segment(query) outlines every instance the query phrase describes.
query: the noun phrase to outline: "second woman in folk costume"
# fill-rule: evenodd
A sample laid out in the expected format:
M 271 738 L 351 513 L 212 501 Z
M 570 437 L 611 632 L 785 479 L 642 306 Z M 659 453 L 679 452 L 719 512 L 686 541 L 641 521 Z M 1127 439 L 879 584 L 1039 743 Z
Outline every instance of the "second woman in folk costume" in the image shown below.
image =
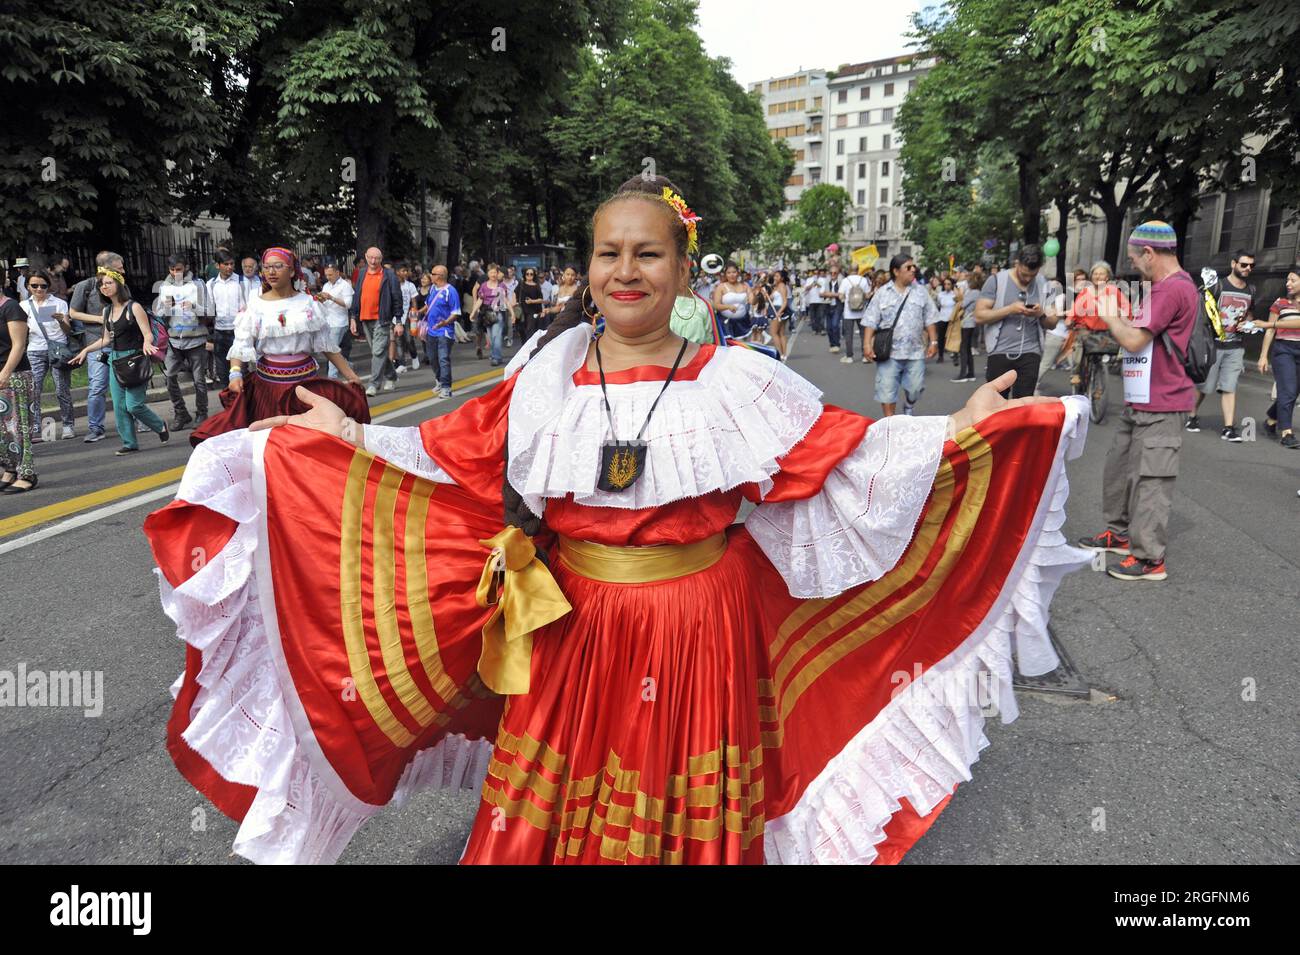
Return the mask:
M 360 421 L 369 421 L 369 411 L 361 380 L 343 357 L 320 304 L 310 293 L 296 291 L 294 283 L 304 278 L 296 255 L 286 248 L 270 248 L 262 256 L 261 295 L 251 297 L 235 318 L 234 340 L 229 350 L 230 385 L 219 394 L 225 411 L 210 418 L 192 432 L 190 442 L 195 446 L 214 435 L 245 428 L 260 419 L 306 411 L 309 406 L 295 394 L 299 387 L 329 400 Z M 316 352 L 323 354 L 347 383 L 317 376 Z
M 234 849 L 255 861 L 334 861 L 366 818 L 419 787 L 477 786 L 482 800 L 462 861 L 470 863 L 636 863 L 895 862 L 931 824 L 986 743 L 976 683 L 990 690 L 1006 720 L 1017 713 L 1010 683 L 1014 650 L 1022 673 L 1045 673 L 1057 664 L 1045 631 L 1048 602 L 1062 575 L 1090 557 L 1063 542 L 1064 460 L 1080 452 L 1086 419 L 1076 399 L 1004 402 L 991 382 L 953 417 L 898 417 L 876 422 L 822 403 L 819 390 L 778 362 L 745 348 L 693 344 L 670 332 L 670 318 L 693 248 L 695 223 L 671 183 L 635 178 L 596 211 L 590 281 L 535 347 L 521 351 L 493 391 L 415 429 L 359 425 L 331 403 L 300 392 L 310 411 L 214 438 L 196 450 L 176 500 L 145 523 L 161 573 L 164 607 L 190 648 L 168 729 L 169 751 L 186 778 L 241 824 Z M 214 557 L 195 572 L 190 553 L 198 540 Z M 742 524 L 733 523 L 743 500 L 757 505 Z

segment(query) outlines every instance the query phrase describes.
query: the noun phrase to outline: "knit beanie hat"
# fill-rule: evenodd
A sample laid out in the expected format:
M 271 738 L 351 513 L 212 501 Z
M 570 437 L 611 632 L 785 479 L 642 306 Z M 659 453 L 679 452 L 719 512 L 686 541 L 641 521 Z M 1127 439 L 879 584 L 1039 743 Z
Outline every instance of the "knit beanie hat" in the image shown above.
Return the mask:
M 1149 246 L 1156 250 L 1177 251 L 1177 239 L 1175 231 L 1172 226 L 1161 220 L 1150 220 L 1139 225 L 1133 230 L 1128 240 L 1128 245 L 1138 247 Z

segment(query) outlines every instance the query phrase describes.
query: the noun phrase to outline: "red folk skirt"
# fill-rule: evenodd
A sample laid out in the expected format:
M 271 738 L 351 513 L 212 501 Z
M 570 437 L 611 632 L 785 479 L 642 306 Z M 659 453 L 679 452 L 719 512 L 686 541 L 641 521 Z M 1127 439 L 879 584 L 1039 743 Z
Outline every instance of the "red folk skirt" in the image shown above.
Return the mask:
M 348 416 L 361 423 L 370 423 L 370 412 L 364 390 L 361 386 L 317 376 L 319 365 L 312 356 L 261 356 L 244 380 L 242 390 L 236 393 L 227 387 L 218 394 L 224 410 L 208 419 L 190 434 L 190 443 L 195 447 L 211 436 L 249 427 L 253 422 L 281 415 L 303 414 L 310 409 L 295 394 L 296 387 L 301 386 L 334 402 Z

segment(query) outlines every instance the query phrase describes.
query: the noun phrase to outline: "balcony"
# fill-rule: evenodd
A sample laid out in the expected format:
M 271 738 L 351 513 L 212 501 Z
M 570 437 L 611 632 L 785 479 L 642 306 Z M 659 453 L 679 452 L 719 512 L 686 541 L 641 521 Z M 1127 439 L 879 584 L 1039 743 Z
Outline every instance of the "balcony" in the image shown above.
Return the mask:
M 819 143 L 823 141 L 823 130 L 819 125 L 817 128 L 807 131 L 804 136 L 805 143 Z

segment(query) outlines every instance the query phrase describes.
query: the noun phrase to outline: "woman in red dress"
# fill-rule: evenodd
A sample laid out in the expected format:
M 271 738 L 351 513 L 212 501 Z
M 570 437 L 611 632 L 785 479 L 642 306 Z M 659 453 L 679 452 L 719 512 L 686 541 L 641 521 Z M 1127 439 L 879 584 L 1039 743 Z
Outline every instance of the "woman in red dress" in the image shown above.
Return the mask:
M 216 434 L 244 428 L 258 420 L 306 411 L 308 406 L 294 395 L 299 385 L 334 402 L 359 421 L 369 422 L 369 411 L 361 380 L 341 355 L 330 334 L 327 321 L 313 295 L 297 291 L 294 283 L 304 277 L 296 254 L 286 248 L 271 248 L 262 253 L 262 294 L 252 297 L 235 318 L 235 337 L 228 354 L 231 368 L 229 386 L 219 394 L 225 411 L 205 421 L 190 434 L 193 447 Z M 317 377 L 319 367 L 313 353 L 323 353 L 348 383 Z
M 895 862 L 931 824 L 984 746 L 983 719 L 992 704 L 1013 719 L 1012 652 L 1024 674 L 1043 674 L 1058 664 L 1046 635 L 1047 605 L 1061 577 L 1091 557 L 1064 542 L 1065 459 L 1080 453 L 1087 416 L 1079 399 L 1000 399 L 1012 373 L 981 388 L 955 416 L 870 420 L 822 403 L 819 390 L 783 365 L 749 349 L 691 344 L 669 331 L 672 308 L 693 251 L 695 220 L 670 183 L 636 178 L 596 211 L 590 281 L 529 354 L 519 353 L 493 391 L 415 429 L 358 424 L 332 403 L 300 391 L 310 410 L 211 439 L 194 452 L 176 501 L 145 522 L 159 567 L 164 607 L 189 648 L 168 731 L 169 749 L 182 774 L 241 825 L 234 850 L 260 862 L 334 861 L 366 818 L 421 787 L 472 786 L 483 795 L 462 861 L 477 863 L 630 863 Z M 743 500 L 757 504 L 742 525 L 734 522 Z

